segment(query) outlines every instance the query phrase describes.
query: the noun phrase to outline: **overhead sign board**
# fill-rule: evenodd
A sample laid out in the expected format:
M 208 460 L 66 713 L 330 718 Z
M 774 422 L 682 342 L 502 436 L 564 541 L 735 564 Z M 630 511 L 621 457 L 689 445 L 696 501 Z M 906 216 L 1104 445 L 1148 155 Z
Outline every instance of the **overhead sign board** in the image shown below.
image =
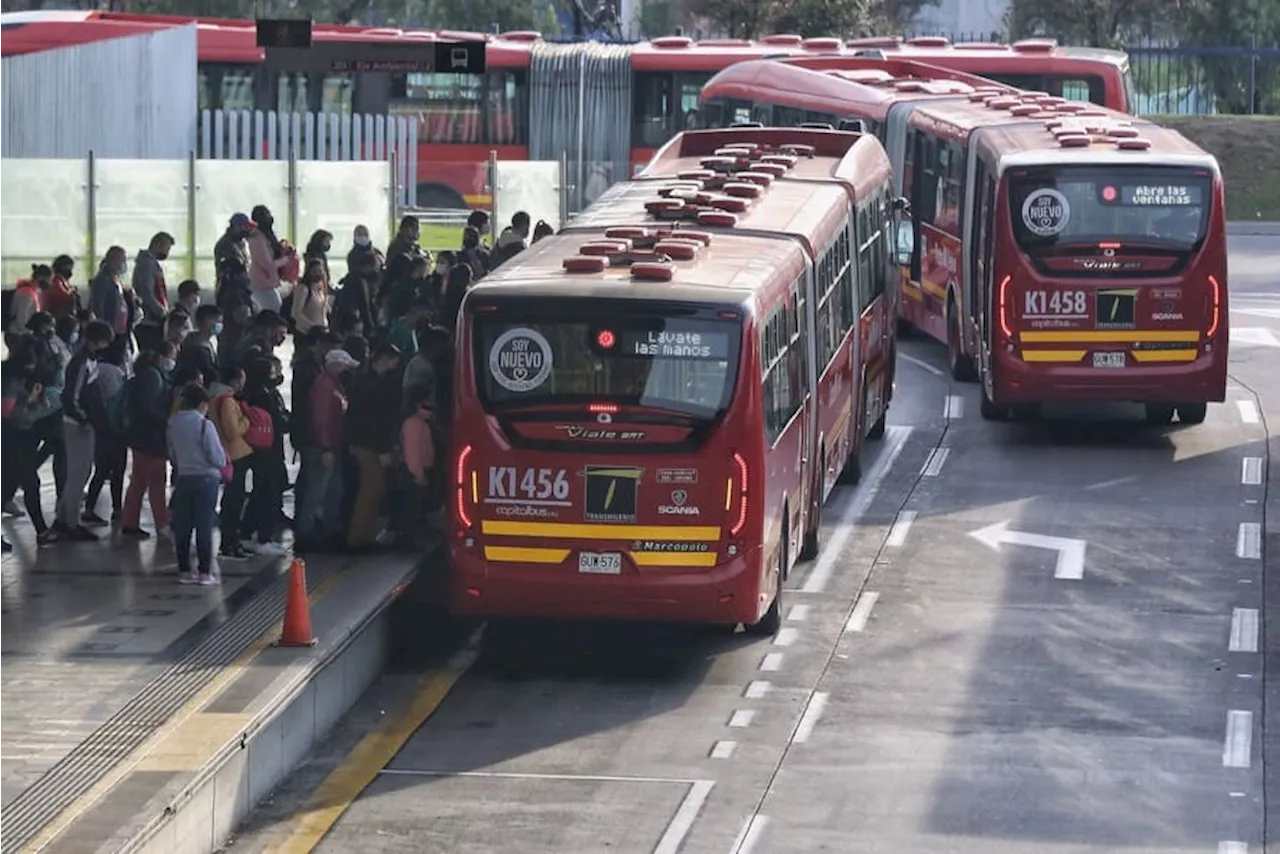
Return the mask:
M 312 47 L 312 21 L 295 19 L 256 19 L 257 47 L 270 48 L 305 49 Z
M 400 42 L 319 41 L 304 49 L 266 45 L 266 58 L 269 68 L 278 72 L 317 73 L 454 73 L 477 74 L 485 72 L 485 41 L 431 42 L 406 39 Z

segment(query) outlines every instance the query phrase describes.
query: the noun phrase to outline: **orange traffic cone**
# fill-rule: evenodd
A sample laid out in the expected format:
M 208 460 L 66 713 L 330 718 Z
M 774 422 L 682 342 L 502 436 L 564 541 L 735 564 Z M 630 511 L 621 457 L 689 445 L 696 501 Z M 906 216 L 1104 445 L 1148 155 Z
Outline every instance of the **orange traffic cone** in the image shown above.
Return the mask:
M 276 645 L 281 646 L 311 646 L 316 644 L 317 640 L 312 633 L 304 561 L 294 557 L 290 567 L 289 587 L 281 636 Z

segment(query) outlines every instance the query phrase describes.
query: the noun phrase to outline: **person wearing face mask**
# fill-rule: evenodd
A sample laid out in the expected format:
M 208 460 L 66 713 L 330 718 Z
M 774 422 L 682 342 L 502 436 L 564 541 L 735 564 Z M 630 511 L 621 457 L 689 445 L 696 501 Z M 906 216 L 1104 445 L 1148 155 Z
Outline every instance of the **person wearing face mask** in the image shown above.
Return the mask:
M 84 338 L 67 368 L 66 381 L 62 398 L 63 410 L 63 435 L 67 456 L 67 473 L 58 502 L 57 525 L 61 537 L 77 541 L 93 541 L 99 539 L 81 523 L 81 510 L 84 492 L 92 471 L 95 455 L 95 431 L 93 425 L 98 418 L 89 411 L 96 406 L 106 406 L 97 386 L 99 353 L 112 345 L 114 334 L 110 326 L 102 321 L 93 321 L 85 328 Z
M 136 361 L 134 378 L 124 387 L 128 395 L 129 421 L 125 436 L 126 445 L 133 451 L 132 468 L 121 514 L 122 534 L 137 539 L 147 539 L 152 535 L 141 528 L 141 509 L 144 496 L 149 497 L 153 520 L 158 529 L 166 529 L 171 521 L 167 502 L 168 456 L 165 432 L 172 409 L 173 389 L 170 377 L 176 366 L 174 346 L 162 341 L 154 351 L 144 351 Z
M 293 259 L 292 251 L 274 233 L 274 217 L 265 205 L 257 205 L 251 212 L 252 221 L 258 226 L 249 234 L 248 243 L 250 256 L 249 275 L 253 301 L 259 310 L 270 310 L 279 313 L 282 306 L 281 285 L 281 274 Z
M 188 320 L 183 334 L 188 334 L 194 330 L 194 318 L 196 311 L 201 306 L 201 287 L 197 281 L 188 279 L 178 285 L 177 304 L 173 311 L 181 311 Z
M 347 256 L 347 264 L 349 272 L 359 266 L 361 256 L 371 256 L 374 268 L 380 271 L 384 265 L 385 259 L 381 252 L 373 245 L 368 228 L 363 225 L 357 225 L 353 232 L 353 245 Z
M 44 297 L 44 308 L 56 318 L 70 315 L 80 308 L 80 296 L 78 291 L 70 282 L 74 271 L 75 261 L 70 256 L 63 254 L 54 259 L 52 266 L 53 276 Z
M 328 259 L 328 254 L 331 250 L 332 246 L 333 235 L 327 231 L 322 229 L 314 232 L 311 236 L 304 251 L 304 271 L 313 261 L 318 261 L 322 264 L 324 277 L 327 284 L 332 282 Z
M 140 299 L 145 319 L 156 324 L 162 323 L 168 311 L 169 303 L 168 291 L 162 264 L 168 257 L 175 242 L 174 238 L 166 232 L 159 232 L 152 237 L 147 248 L 140 250 L 134 260 L 132 276 L 132 289 L 136 296 Z
M 327 325 L 330 296 L 326 268 L 322 259 L 315 257 L 309 257 L 301 280 L 291 296 L 292 304 L 291 308 L 295 334 L 305 336 L 313 328 Z
M 215 305 L 202 305 L 197 309 L 194 322 L 195 330 L 184 339 L 177 361 L 184 367 L 195 371 L 201 376 L 206 387 L 210 386 L 218 380 L 218 336 L 223 332 L 223 316 L 222 309 Z
M 236 365 L 223 368 L 218 382 L 213 383 L 208 390 L 211 397 L 208 413 L 227 458 L 232 464 L 232 477 L 224 486 L 219 514 L 220 544 L 218 555 L 220 559 L 244 560 L 252 555 L 240 545 L 238 536 L 246 499 L 246 483 L 254 451 L 244 439 L 251 423 L 242 406 L 246 377 L 243 367 Z
M 469 226 L 463 230 L 462 247 L 459 256 L 459 262 L 467 265 L 471 268 L 473 280 L 478 280 L 488 272 L 490 263 L 490 254 L 481 243 L 480 232 L 475 227 Z
M 128 269 L 126 252 L 121 246 L 112 246 L 106 251 L 97 273 L 90 284 L 90 309 L 94 318 L 108 325 L 115 338 L 122 340 L 129 335 L 131 313 L 130 298 L 123 285 L 122 277 Z
M 244 534 L 256 535 L 256 541 L 245 542 L 242 546 L 260 555 L 281 556 L 289 553 L 281 538 L 283 514 L 283 493 L 288 479 L 283 438 L 291 429 L 291 414 L 286 406 L 280 390 L 284 382 L 283 365 L 276 356 L 261 356 L 251 360 L 246 368 L 247 380 L 244 394 L 245 404 L 267 411 L 272 418 L 273 438 L 271 447 L 257 450 L 251 458 L 253 488 L 245 516 Z

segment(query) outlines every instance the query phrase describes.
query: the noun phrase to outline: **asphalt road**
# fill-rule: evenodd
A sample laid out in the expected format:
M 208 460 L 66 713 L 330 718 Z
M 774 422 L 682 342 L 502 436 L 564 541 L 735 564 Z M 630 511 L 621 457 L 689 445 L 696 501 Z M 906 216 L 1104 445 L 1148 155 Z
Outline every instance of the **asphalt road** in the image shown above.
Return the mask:
M 945 380 L 942 347 L 918 339 L 903 341 L 890 433 L 869 459 L 862 485 L 832 498 L 823 556 L 792 575 L 785 628 L 772 642 L 677 627 L 527 624 L 484 635 L 460 661 L 471 666 L 438 709 L 327 833 L 319 852 L 634 852 L 638 854 L 784 852 L 947 854 L 1261 851 L 1265 824 L 1264 754 L 1271 751 L 1264 706 L 1264 653 L 1272 641 L 1263 606 L 1268 421 L 1280 422 L 1280 244 L 1274 236 L 1232 240 L 1233 379 L 1228 398 L 1200 427 L 1150 429 L 1127 407 L 1049 413 L 1064 420 L 994 425 L 979 419 L 977 389 Z M 423 658 L 384 676 L 320 752 L 255 815 L 230 850 L 263 852 L 356 741 L 419 693 Z

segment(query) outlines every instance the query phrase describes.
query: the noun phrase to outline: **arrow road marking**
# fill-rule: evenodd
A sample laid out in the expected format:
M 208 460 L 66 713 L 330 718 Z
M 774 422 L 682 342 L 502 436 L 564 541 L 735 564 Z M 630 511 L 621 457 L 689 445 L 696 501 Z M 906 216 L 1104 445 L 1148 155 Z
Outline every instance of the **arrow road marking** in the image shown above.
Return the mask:
M 1010 520 L 1005 520 L 972 532 L 968 535 L 998 552 L 1003 544 L 1018 545 L 1057 551 L 1058 555 L 1054 576 L 1059 579 L 1078 580 L 1083 578 L 1084 559 L 1086 544 L 1083 540 L 1022 532 L 1009 530 Z

